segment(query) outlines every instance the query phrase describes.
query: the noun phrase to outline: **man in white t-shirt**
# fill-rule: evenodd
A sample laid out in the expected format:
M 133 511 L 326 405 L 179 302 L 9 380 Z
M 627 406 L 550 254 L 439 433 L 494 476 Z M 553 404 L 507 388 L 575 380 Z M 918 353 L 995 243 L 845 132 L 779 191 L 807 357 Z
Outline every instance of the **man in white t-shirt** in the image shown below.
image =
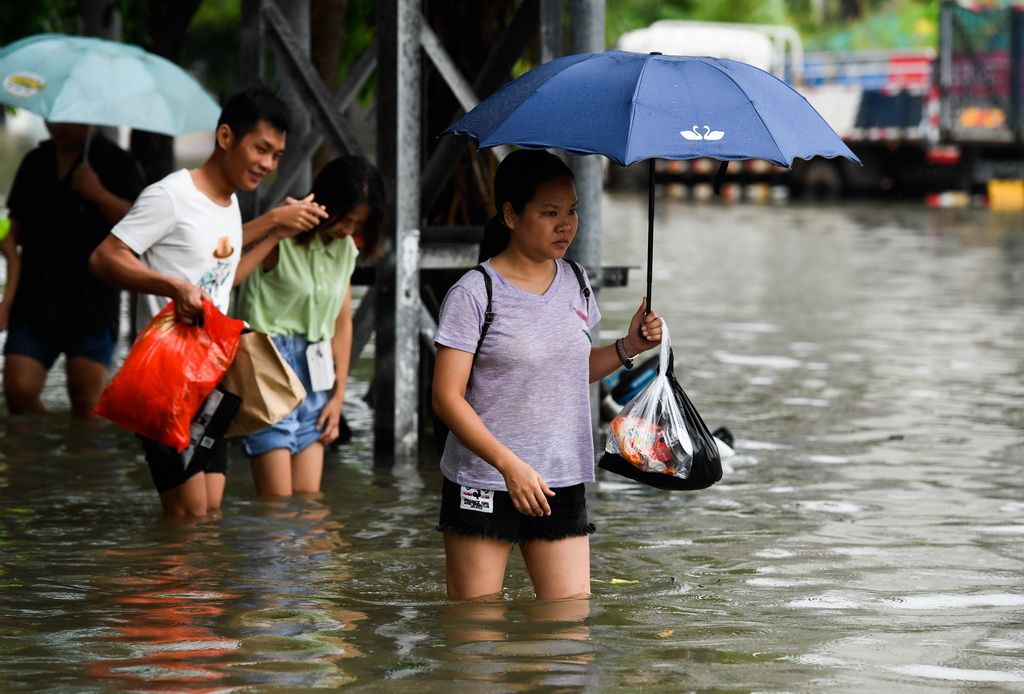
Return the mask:
M 275 170 L 284 148 L 290 120 L 286 105 L 276 96 L 261 87 L 237 92 L 225 103 L 216 130 L 214 151 L 199 169 L 176 171 L 143 191 L 130 211 L 91 255 L 90 270 L 105 282 L 140 294 L 135 319 L 140 330 L 172 299 L 177 320 L 192 325 L 201 315 L 204 298 L 226 313 L 232 287 L 244 280 L 281 238 L 309 227 L 325 213 L 309 198 L 274 210 L 246 225 L 245 238 L 236 190 L 253 191 L 266 176 Z M 175 450 L 140 436 L 165 516 L 203 516 L 219 508 L 226 480 L 227 444 L 221 440 L 207 460 L 185 466 Z

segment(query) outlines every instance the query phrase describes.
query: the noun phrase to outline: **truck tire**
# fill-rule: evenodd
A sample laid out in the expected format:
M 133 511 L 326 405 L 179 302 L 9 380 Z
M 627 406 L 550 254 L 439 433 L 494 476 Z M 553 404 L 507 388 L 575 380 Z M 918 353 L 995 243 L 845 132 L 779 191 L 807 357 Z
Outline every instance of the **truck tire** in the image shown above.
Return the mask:
M 844 187 L 842 178 L 834 163 L 828 160 L 818 160 L 807 163 L 801 186 L 803 197 L 810 200 L 832 201 L 837 199 L 842 195 Z

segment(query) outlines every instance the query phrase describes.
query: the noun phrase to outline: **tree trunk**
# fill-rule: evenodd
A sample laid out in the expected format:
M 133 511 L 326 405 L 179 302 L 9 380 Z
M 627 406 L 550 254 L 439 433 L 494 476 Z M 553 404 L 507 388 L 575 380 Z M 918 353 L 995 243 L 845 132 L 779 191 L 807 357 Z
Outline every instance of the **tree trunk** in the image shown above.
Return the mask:
M 840 0 L 839 5 L 839 22 L 846 23 L 859 19 L 862 13 L 861 0 Z
M 346 18 L 348 7 L 348 0 L 310 0 L 310 47 L 312 63 L 329 91 L 333 93 L 339 87 L 339 68 L 342 51 L 346 37 Z M 314 175 L 335 156 L 325 142 L 313 156 L 312 169 Z
M 177 64 L 180 60 L 189 24 L 202 0 L 155 0 L 147 5 L 145 23 L 148 40 L 138 42 L 146 49 Z M 134 129 L 131 136 L 131 150 L 141 163 L 149 183 L 162 178 L 174 170 L 173 137 Z
M 430 3 L 427 20 L 466 79 L 471 83 L 475 80 L 494 46 L 498 44 L 518 4 L 513 0 L 496 0 L 482 4 L 475 0 L 453 0 L 449 2 Z M 429 224 L 443 226 L 472 225 L 488 218 L 493 214 L 490 202 L 490 173 L 487 169 L 491 159 L 468 157 L 461 160 L 446 189 L 432 209 L 424 211 Z M 426 60 L 427 84 L 426 130 L 428 150 L 433 151 L 436 140 L 433 136 L 441 132 L 463 113 L 457 100 L 439 73 Z M 485 85 L 479 97 L 483 99 L 502 84 Z

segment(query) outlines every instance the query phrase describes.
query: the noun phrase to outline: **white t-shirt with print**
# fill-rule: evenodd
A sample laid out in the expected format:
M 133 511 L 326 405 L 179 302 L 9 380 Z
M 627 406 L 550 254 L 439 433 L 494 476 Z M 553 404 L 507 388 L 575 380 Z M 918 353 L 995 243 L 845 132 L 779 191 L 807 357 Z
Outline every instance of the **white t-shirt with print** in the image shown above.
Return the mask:
M 242 220 L 237 197 L 232 193 L 230 205 L 220 206 L 196 187 L 188 169 L 181 169 L 144 189 L 127 215 L 110 232 L 137 254 L 145 265 L 154 271 L 167 276 L 181 278 L 204 289 L 222 312 L 227 312 L 235 273 L 241 256 L 242 236 Z M 141 331 L 170 300 L 166 297 L 144 294 L 139 296 L 136 314 L 136 328 Z

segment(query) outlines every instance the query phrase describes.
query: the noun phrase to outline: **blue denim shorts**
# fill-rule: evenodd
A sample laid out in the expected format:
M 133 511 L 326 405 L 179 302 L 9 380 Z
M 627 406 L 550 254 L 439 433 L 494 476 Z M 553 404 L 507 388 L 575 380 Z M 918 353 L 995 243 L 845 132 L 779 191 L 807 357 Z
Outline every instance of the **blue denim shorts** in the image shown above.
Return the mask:
M 4 354 L 16 354 L 29 357 L 41 363 L 46 370 L 50 369 L 62 352 L 68 358 L 84 358 L 109 367 L 117 342 L 117 335 L 109 329 L 95 335 L 86 335 L 58 330 L 48 326 L 26 323 L 10 323 L 4 350 Z
M 304 401 L 291 413 L 278 423 L 242 437 L 243 448 L 247 456 L 260 455 L 276 449 L 288 449 L 293 456 L 308 447 L 317 440 L 322 432 L 317 427 L 317 421 L 328 399 L 328 391 L 313 392 L 305 352 L 309 343 L 302 335 L 293 335 L 277 336 L 271 338 L 281 355 L 292 368 L 306 389 L 308 394 Z

